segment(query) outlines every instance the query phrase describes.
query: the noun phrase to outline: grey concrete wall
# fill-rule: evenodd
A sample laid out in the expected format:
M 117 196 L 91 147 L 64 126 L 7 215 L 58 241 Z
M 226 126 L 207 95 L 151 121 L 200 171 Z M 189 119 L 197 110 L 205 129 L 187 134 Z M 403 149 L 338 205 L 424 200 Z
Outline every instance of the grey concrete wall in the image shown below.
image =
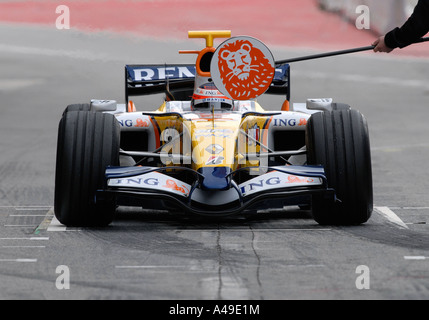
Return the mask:
M 356 12 L 356 8 L 361 5 L 367 5 L 370 11 L 370 30 L 378 34 L 384 34 L 394 28 L 403 24 L 411 14 L 418 0 L 318 0 L 320 6 L 325 10 L 335 12 L 354 23 L 360 14 Z

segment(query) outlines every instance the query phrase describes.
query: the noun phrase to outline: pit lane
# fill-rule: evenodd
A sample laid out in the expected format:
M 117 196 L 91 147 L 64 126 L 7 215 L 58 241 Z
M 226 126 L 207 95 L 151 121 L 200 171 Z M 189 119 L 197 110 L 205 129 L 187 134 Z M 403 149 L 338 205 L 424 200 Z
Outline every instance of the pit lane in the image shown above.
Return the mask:
M 168 63 L 190 63 L 189 57 L 177 56 L 177 50 L 186 48 L 187 42 L 168 43 L 103 34 L 65 33 L 47 28 L 3 25 L 0 29 L 0 37 L 5 40 L 0 47 L 1 89 L 0 145 L 2 149 L 0 171 L 0 271 L 2 277 L 0 298 L 97 299 L 390 299 L 404 298 L 420 299 L 429 297 L 428 260 L 408 257 L 429 257 L 427 179 L 426 160 L 429 155 L 427 139 L 429 129 L 425 120 L 429 91 L 427 77 L 429 66 L 426 60 L 385 58 L 366 54 L 292 65 L 292 101 L 303 102 L 306 98 L 332 97 L 337 101 L 349 103 L 365 115 L 369 123 L 373 159 L 375 212 L 367 224 L 355 227 L 322 227 L 313 222 L 308 212 L 292 208 L 284 211 L 262 212 L 260 216 L 249 219 L 236 217 L 214 221 L 197 220 L 155 212 L 141 212 L 124 208 L 108 229 L 72 229 L 56 224 L 52 214 L 57 126 L 62 112 L 67 104 L 87 101 L 92 98 L 123 99 L 123 66 L 127 63 L 159 63 L 160 55 Z M 372 273 L 370 290 L 359 290 L 356 286 L 356 267 L 367 265 Z M 60 290 L 55 287 L 56 267 L 63 264 L 70 268 L 70 290 Z M 151 110 L 160 104 L 161 96 L 155 96 L 136 103 L 141 110 Z M 275 57 L 283 58 L 308 53 L 285 48 L 274 51 Z M 272 105 L 272 110 L 280 109 L 281 101 L 276 97 L 264 97 L 259 100 L 264 105 Z M 403 223 L 397 223 L 383 215 L 382 211 L 394 213 Z

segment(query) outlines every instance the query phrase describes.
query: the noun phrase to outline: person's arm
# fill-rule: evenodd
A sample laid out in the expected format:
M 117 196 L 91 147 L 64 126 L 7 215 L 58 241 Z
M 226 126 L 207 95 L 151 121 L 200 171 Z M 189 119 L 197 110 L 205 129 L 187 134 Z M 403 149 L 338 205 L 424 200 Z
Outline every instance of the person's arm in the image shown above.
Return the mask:
M 412 15 L 411 16 L 402 27 L 394 29 L 378 39 L 371 45 L 375 46 L 374 52 L 390 52 L 397 48 L 403 48 L 415 42 L 429 32 L 429 0 L 419 0 L 419 1 Z

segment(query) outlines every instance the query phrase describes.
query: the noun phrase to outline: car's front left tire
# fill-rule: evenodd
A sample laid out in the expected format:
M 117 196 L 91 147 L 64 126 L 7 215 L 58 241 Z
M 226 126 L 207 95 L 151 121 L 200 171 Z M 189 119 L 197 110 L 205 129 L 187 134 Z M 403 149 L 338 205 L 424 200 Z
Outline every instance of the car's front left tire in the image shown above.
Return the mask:
M 365 222 L 370 218 L 373 208 L 373 196 L 372 173 L 369 134 L 366 120 L 361 113 L 356 110 L 345 108 L 340 110 L 316 113 L 311 116 L 307 124 L 306 132 L 307 158 L 307 165 L 322 165 L 325 171 L 328 187 L 335 190 L 337 201 L 335 202 L 322 196 L 313 195 L 312 210 L 314 219 L 320 224 L 349 225 L 357 225 Z

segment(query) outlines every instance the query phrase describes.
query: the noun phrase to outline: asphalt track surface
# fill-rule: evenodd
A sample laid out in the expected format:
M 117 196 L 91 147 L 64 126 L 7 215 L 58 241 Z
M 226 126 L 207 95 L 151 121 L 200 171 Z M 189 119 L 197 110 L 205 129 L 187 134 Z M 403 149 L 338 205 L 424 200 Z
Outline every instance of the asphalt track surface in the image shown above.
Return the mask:
M 102 229 L 64 228 L 53 219 L 53 198 L 57 126 L 66 104 L 86 102 L 93 98 L 123 100 L 123 66 L 128 63 L 192 63 L 192 57 L 177 55 L 178 49 L 194 49 L 198 42 L 180 41 L 160 41 L 101 33 L 84 33 L 72 30 L 62 31 L 42 26 L 1 24 L 0 29 L 0 151 L 0 299 L 140 299 L 193 300 L 348 299 L 429 299 L 429 203 L 428 190 L 429 128 L 427 124 L 429 95 L 429 64 L 427 59 L 399 58 L 368 53 L 297 63 L 292 66 L 292 102 L 304 102 L 307 98 L 332 97 L 335 101 L 348 103 L 365 115 L 369 123 L 372 153 L 375 210 L 369 222 L 360 226 L 348 227 L 318 226 L 308 212 L 292 208 L 281 211 L 267 211 L 252 219 L 237 217 L 215 221 L 196 220 L 181 216 L 123 208 L 111 226 Z M 59 290 L 56 286 L 58 266 L 68 266 L 71 288 Z M 317 52 L 277 47 L 273 51 L 276 60 Z M 136 101 L 138 110 L 153 110 L 162 102 L 159 95 Z M 269 110 L 279 110 L 282 100 L 277 97 L 261 97 L 260 102 Z M 370 289 L 359 289 L 360 265 L 369 269 Z

